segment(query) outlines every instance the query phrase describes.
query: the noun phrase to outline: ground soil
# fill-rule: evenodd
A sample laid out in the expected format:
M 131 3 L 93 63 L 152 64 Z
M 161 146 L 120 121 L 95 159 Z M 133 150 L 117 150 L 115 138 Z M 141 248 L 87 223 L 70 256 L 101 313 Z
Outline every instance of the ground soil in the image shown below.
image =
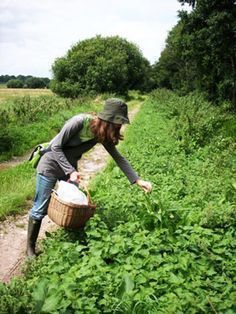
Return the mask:
M 21 275 L 21 270 L 25 260 L 26 241 L 27 235 L 28 214 L 23 215 L 18 215 L 7 219 L 0 224 L 0 281 L 9 282 L 12 278 L 12 277 Z M 96 174 L 104 168 L 109 157 L 108 153 L 105 150 L 101 144 L 97 144 L 89 153 L 85 154 L 81 160 L 79 161 L 78 168 L 81 175 L 81 185 L 88 186 L 90 179 Z M 39 235 L 39 239 L 41 239 L 45 236 L 45 232 L 54 232 L 58 227 L 46 216 L 43 220 Z M 26 156 L 14 159 L 8 162 L 0 163 L 0 170 L 14 166 L 27 159 L 29 153 Z M 138 107 L 135 107 L 129 114 L 131 121 L 138 110 Z

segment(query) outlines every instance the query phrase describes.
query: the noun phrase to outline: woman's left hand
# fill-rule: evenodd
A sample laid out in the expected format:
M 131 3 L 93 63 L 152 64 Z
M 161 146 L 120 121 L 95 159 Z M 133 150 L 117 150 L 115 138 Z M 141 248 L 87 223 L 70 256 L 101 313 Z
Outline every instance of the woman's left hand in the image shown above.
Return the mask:
M 150 193 L 152 190 L 152 184 L 150 182 L 139 179 L 136 181 L 136 183 L 139 187 L 140 185 L 140 189 L 141 187 L 146 193 Z

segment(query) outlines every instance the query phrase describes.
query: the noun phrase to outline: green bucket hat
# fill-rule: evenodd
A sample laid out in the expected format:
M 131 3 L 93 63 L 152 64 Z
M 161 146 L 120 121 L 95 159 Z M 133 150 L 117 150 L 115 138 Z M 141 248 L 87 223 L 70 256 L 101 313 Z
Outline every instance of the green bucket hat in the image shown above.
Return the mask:
M 126 104 L 120 99 L 115 98 L 111 98 L 106 100 L 103 111 L 99 113 L 98 114 L 97 116 L 102 120 L 112 123 L 117 124 L 129 124 L 130 122 L 128 116 L 128 108 Z

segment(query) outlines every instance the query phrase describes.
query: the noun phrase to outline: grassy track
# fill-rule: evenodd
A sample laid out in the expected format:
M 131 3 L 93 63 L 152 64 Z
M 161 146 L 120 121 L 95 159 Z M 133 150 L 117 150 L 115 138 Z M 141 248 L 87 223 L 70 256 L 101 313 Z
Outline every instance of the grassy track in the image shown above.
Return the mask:
M 90 188 L 94 199 L 98 205 L 97 215 L 88 223 L 84 234 L 61 230 L 47 238 L 43 248 L 44 254 L 31 264 L 25 279 L 17 279 L 8 286 L 0 285 L 0 303 L 4 313 L 91 313 L 234 313 L 236 292 L 234 284 L 236 264 L 234 254 L 236 246 L 235 239 L 235 184 L 233 180 L 235 173 L 235 145 L 231 136 L 222 130 L 225 117 L 229 123 L 233 118 L 229 113 L 223 118 L 217 109 L 208 108 L 201 99 L 189 97 L 181 98 L 165 91 L 156 93 L 143 105 L 134 122 L 127 131 L 126 138 L 120 149 L 142 177 L 153 182 L 154 187 L 152 195 L 146 195 L 136 186 L 130 186 L 127 180 L 114 163 L 110 162 L 105 171 L 95 178 Z M 193 111 L 193 103 L 198 105 L 198 109 Z M 204 108 L 205 115 L 200 114 Z

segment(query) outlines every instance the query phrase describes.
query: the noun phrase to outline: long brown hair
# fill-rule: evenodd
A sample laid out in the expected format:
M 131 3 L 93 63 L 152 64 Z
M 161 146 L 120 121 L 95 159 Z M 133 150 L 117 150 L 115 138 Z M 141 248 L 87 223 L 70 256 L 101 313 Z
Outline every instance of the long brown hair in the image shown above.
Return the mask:
M 123 140 L 123 135 L 120 134 L 121 125 L 108 122 L 104 121 L 97 117 L 95 117 L 90 123 L 90 128 L 95 137 L 98 141 L 100 143 L 108 142 L 113 144 L 116 145 L 119 143 L 119 140 Z

